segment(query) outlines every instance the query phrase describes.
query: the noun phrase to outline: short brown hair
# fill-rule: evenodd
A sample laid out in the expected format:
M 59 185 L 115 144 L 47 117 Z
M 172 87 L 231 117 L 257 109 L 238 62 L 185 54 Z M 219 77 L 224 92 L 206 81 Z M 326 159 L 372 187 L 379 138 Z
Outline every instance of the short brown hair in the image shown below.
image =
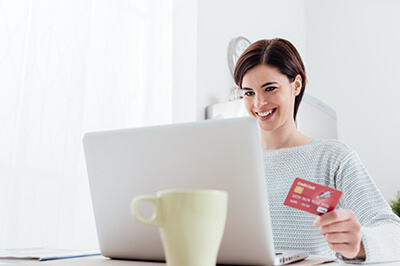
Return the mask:
M 250 45 L 237 60 L 234 71 L 234 78 L 235 82 L 239 88 L 242 88 L 242 84 L 243 78 L 247 71 L 261 64 L 272 66 L 278 68 L 282 74 L 286 75 L 291 82 L 295 81 L 296 76 L 300 75 L 302 79 L 302 88 L 300 92 L 296 97 L 294 107 L 294 112 L 293 116 L 295 121 L 296 119 L 297 112 L 305 90 L 307 80 L 306 75 L 305 68 L 300 55 L 294 45 L 285 39 L 276 38 L 274 39 L 270 39 L 260 40 Z

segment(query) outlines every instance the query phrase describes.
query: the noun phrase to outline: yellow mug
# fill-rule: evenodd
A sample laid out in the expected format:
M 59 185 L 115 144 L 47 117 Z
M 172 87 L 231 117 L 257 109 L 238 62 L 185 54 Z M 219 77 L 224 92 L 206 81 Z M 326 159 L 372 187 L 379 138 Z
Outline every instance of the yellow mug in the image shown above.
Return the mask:
M 166 260 L 168 266 L 215 266 L 219 249 L 225 226 L 227 214 L 228 196 L 228 192 L 217 190 L 165 190 L 157 193 L 156 196 L 150 195 L 143 195 L 135 197 L 132 201 L 131 206 L 131 213 L 137 220 L 143 223 L 159 226 L 160 230 L 161 238 L 165 254 Z M 143 201 L 149 201 L 153 203 L 155 208 L 152 217 L 148 218 L 143 218 L 138 211 L 138 204 Z

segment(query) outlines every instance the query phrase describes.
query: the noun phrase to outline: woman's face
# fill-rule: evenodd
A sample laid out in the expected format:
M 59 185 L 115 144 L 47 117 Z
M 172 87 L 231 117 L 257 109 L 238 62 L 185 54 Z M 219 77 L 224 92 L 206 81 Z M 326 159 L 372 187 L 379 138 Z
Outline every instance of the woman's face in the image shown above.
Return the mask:
M 301 91 L 301 77 L 299 74 L 294 81 L 291 83 L 287 76 L 281 73 L 278 68 L 267 65 L 259 65 L 246 72 L 243 78 L 242 85 L 245 107 L 250 115 L 256 117 L 262 130 L 267 131 L 272 131 L 283 127 L 287 125 L 292 126 L 294 123 L 293 115 L 294 109 L 294 103 L 296 95 Z

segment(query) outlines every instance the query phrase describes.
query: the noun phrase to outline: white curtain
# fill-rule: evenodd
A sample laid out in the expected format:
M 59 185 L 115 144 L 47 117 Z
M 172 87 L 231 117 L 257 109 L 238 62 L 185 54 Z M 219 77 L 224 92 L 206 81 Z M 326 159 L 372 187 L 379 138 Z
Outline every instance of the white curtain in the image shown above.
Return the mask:
M 98 245 L 82 146 L 82 135 L 88 131 L 144 126 L 171 123 L 171 46 L 172 0 L 0 0 L 0 222 L 0 248 L 31 247 L 92 248 Z

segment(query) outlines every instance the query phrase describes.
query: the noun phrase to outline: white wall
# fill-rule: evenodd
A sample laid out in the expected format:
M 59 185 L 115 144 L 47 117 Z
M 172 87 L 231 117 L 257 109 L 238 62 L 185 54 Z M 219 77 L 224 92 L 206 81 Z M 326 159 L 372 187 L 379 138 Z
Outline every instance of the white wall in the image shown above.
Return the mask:
M 193 121 L 196 119 L 196 97 L 197 91 L 196 84 L 197 54 L 197 4 L 198 0 L 172 0 L 172 50 L 172 114 L 171 120 L 175 123 Z
M 400 65 L 400 17 L 398 13 L 400 9 L 400 2 L 395 0 L 337 0 L 333 1 L 305 0 L 307 68 L 309 81 L 307 90 L 314 96 L 325 102 L 337 112 L 339 138 L 345 142 L 357 152 L 386 199 L 394 199 L 396 191 L 400 190 L 400 142 L 398 136 L 400 129 L 400 113 L 399 109 L 400 89 L 399 81 Z

